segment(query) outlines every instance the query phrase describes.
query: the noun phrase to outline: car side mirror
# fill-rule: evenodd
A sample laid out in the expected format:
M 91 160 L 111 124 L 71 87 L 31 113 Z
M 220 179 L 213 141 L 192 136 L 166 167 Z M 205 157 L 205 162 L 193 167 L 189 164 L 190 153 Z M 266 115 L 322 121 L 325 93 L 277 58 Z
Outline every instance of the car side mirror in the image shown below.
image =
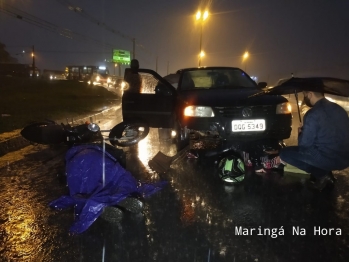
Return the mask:
M 259 89 L 262 89 L 267 87 L 267 82 L 260 82 L 257 84 Z

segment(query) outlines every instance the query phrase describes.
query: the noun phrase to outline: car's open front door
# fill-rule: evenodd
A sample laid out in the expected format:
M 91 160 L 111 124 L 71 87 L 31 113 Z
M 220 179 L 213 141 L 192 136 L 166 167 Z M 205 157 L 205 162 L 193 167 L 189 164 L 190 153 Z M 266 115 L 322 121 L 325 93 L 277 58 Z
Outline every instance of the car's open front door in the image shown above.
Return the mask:
M 122 99 L 122 112 L 124 121 L 134 118 L 141 119 L 147 122 L 150 127 L 154 127 L 169 128 L 173 127 L 174 121 L 174 107 L 176 99 L 176 91 L 173 86 L 154 71 L 147 69 L 138 69 L 137 71 L 141 79 L 142 86 L 141 89 L 141 93 L 137 92 L 133 92 L 131 90 L 125 90 Z

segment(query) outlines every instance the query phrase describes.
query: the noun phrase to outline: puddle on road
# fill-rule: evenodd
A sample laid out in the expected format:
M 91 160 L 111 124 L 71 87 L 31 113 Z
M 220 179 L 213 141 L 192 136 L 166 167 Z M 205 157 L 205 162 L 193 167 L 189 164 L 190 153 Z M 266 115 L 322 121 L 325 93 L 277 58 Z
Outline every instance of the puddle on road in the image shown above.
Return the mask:
M 62 191 L 62 187 L 56 180 L 56 174 L 58 169 L 63 163 L 61 157 L 54 157 L 59 151 L 51 150 L 46 146 L 27 146 L 21 150 L 7 154 L 0 158 L 1 162 L 0 171 L 1 198 L 0 203 L 2 210 L 0 214 L 0 244 L 2 247 L 0 257 L 6 261 L 50 261 L 41 257 L 48 251 L 44 248 L 48 241 L 52 241 L 57 231 L 55 226 L 51 227 L 47 227 L 47 221 L 53 214 L 48 205 L 48 201 L 54 194 L 59 195 L 57 191 Z

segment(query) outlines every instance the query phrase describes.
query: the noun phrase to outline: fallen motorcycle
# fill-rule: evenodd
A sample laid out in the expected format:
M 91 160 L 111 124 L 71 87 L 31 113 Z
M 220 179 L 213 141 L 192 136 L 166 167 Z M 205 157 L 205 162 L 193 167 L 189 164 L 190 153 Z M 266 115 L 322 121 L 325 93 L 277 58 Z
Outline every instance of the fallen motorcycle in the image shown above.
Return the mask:
M 109 140 L 112 145 L 115 146 L 125 147 L 134 145 L 147 136 L 149 132 L 149 126 L 144 122 L 134 119 L 126 122 L 122 122 L 116 125 L 110 130 L 100 130 L 100 127 L 95 123 L 86 122 L 86 123 L 77 125 L 63 124 L 64 123 L 59 124 L 50 120 L 34 122 L 24 127 L 20 132 L 22 136 L 29 141 L 35 143 L 49 145 L 65 144 L 69 146 L 77 144 L 100 141 L 104 140 Z M 103 134 L 103 133 L 109 133 L 107 138 Z

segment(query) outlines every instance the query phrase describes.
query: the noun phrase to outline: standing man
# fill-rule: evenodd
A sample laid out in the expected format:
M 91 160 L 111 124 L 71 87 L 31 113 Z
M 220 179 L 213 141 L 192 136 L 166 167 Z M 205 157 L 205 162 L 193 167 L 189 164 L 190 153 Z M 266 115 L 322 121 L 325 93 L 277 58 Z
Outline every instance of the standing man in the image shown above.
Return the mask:
M 281 149 L 280 154 L 280 158 L 281 162 L 288 163 L 310 174 L 315 179 L 314 188 L 322 191 L 328 184 L 333 184 L 334 180 L 332 173 L 333 170 L 341 170 L 349 167 L 349 120 L 347 112 L 343 108 L 336 104 L 327 100 L 324 96 L 324 93 L 320 91 L 303 91 L 305 105 L 312 108 L 304 115 L 304 125 L 298 129 L 298 146 L 292 146 Z
M 124 80 L 128 83 L 128 88 L 124 91 L 128 91 L 137 93 L 141 93 L 142 89 L 142 79 L 138 72 L 139 66 L 139 61 L 135 59 L 132 59 L 131 62 L 131 67 L 126 69 L 125 72 L 124 76 Z

